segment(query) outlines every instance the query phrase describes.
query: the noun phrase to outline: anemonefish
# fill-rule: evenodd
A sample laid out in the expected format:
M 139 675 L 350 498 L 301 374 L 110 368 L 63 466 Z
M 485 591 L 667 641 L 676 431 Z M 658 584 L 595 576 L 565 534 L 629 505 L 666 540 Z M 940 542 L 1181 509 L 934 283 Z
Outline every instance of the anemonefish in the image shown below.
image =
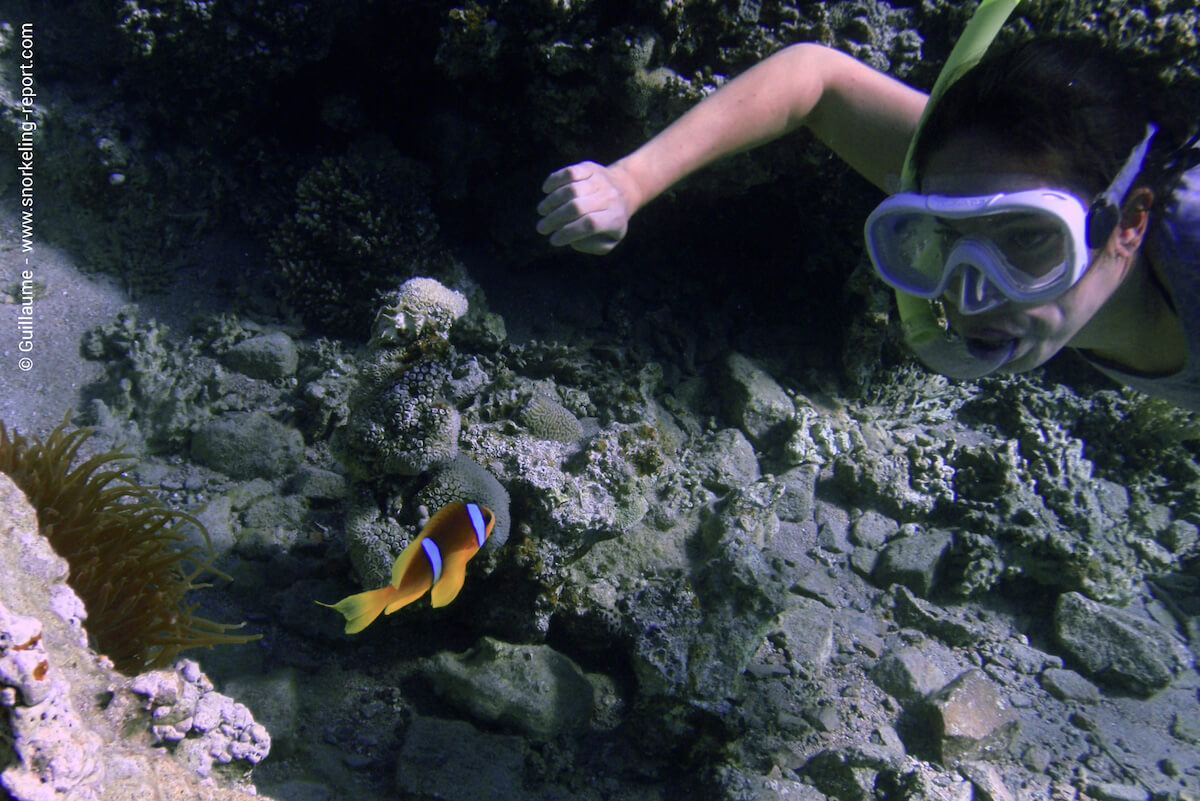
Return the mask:
M 442 607 L 453 601 L 464 585 L 466 564 L 482 547 L 491 533 L 495 522 L 494 514 L 487 508 L 477 504 L 456 502 L 444 506 L 432 516 L 415 539 L 402 551 L 393 564 L 390 583 L 382 588 L 352 595 L 334 604 L 316 603 L 337 610 L 346 617 L 345 633 L 352 634 L 362 631 L 382 613 L 390 614 L 423 596 L 430 590 L 432 607 Z

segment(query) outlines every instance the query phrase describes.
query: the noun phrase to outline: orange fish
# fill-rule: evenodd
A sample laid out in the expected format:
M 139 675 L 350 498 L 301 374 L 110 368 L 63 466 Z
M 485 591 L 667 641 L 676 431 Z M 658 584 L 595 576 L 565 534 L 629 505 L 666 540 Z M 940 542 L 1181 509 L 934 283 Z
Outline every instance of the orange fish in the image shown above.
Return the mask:
M 465 565 L 483 546 L 493 529 L 495 518 L 490 510 L 477 504 L 455 502 L 443 507 L 431 517 L 416 539 L 403 550 L 393 564 L 390 583 L 382 588 L 352 595 L 334 604 L 316 603 L 341 612 L 346 619 L 345 633 L 352 634 L 362 631 L 382 613 L 389 614 L 411 603 L 430 591 L 432 607 L 442 607 L 453 601 L 465 582 Z

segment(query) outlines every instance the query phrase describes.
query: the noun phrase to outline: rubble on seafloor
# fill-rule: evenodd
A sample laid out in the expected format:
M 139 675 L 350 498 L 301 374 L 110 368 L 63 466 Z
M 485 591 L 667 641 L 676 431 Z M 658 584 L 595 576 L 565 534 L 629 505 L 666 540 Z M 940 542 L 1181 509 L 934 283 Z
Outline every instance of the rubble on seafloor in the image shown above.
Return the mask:
M 903 367 L 860 399 L 805 392 L 772 376 L 768 362 L 732 352 L 691 375 L 639 360 L 603 361 L 553 343 L 496 341 L 471 350 L 450 328 L 444 344 L 409 356 L 441 360 L 442 382 L 414 402 L 453 404 L 461 419 L 455 458 L 482 472 L 352 473 L 311 429 L 299 463 L 287 436 L 261 439 L 258 426 L 227 428 L 229 457 L 213 466 L 148 458 L 136 472 L 204 521 L 234 583 L 203 594 L 240 611 L 269 633 L 264 646 L 196 653 L 267 726 L 280 754 L 255 769 L 263 790 L 285 797 L 297 787 L 336 798 L 344 780 L 367 794 L 392 784 L 401 797 L 478 798 L 605 797 L 587 786 L 597 780 L 630 798 L 669 798 L 683 791 L 724 798 L 959 798 L 971 788 L 989 797 L 1189 798 L 1197 776 L 1198 679 L 1188 642 L 1196 642 L 1195 512 L 1160 475 L 1191 476 L 1187 418 L 1135 395 L 1107 390 L 1083 398 L 1061 385 L 1014 377 L 961 386 Z M 443 611 L 415 608 L 351 638 L 311 604 L 372 584 L 350 537 L 365 537 L 384 566 L 415 532 L 423 510 L 461 493 L 485 492 L 483 474 L 512 496 L 508 542 L 489 543 L 460 599 Z M 277 419 L 303 421 L 311 398 L 352 416 L 356 384 L 382 358 L 376 350 L 355 355 L 299 339 L 294 383 L 235 374 L 218 359 L 194 377 L 221 390 L 196 431 L 222 420 L 248 420 L 266 398 Z M 471 781 L 451 787 L 427 754 L 462 744 L 494 755 Z M 563 436 L 522 410 L 547 397 L 578 424 L 578 436 Z M 97 399 L 98 436 L 139 440 L 137 412 L 122 420 Z M 1085 443 L 1082 433 L 1123 418 L 1121 434 Z M 460 324 L 471 330 L 485 312 L 479 291 Z M 130 366 L 117 357 L 108 370 L 125 378 Z M 246 471 L 238 460 L 275 467 Z M 169 347 L 206 349 L 203 340 Z

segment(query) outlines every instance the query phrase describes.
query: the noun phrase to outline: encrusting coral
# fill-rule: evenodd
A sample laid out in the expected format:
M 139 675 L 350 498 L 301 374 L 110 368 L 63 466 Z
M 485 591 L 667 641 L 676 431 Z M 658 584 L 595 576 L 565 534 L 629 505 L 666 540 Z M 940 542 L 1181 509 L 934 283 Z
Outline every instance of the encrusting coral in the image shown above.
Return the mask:
M 40 531 L 70 566 L 69 583 L 83 601 L 88 613 L 87 630 L 97 650 L 109 657 L 120 671 L 131 673 L 171 664 L 181 650 L 203 646 L 244 643 L 259 636 L 226 633 L 232 626 L 193 616 L 195 606 L 186 604 L 186 593 L 203 586 L 196 581 L 207 572 L 220 575 L 189 541 L 182 528 L 194 524 L 208 540 L 203 526 L 190 515 L 162 505 L 143 487 L 130 480 L 114 464 L 132 457 L 115 449 L 100 453 L 71 466 L 92 429 L 67 430 L 65 418 L 43 441 L 27 438 L 0 421 L 0 471 L 9 475 L 28 498 L 37 513 Z

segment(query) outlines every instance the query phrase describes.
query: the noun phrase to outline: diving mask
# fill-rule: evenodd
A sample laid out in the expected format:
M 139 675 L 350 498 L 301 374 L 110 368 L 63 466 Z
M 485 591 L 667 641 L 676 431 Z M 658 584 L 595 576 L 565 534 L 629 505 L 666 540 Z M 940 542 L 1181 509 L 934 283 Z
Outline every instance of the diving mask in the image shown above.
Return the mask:
M 1156 126 L 1149 125 L 1145 137 L 1132 151 L 1113 182 L 1087 209 L 1077 197 L 1061 189 L 1041 188 L 976 196 L 926 195 L 908 192 L 889 197 L 870 214 L 865 227 L 866 248 L 878 275 L 893 288 L 913 296 L 930 300 L 945 296 L 956 303 L 962 314 L 980 314 L 1008 301 L 1034 306 L 1054 299 L 1076 284 L 1088 269 L 1090 248 L 1101 248 L 1119 220 L 1119 205 L 1141 169 Z
M 1034 189 L 1016 192 L 967 197 L 902 193 L 888 198 L 869 216 L 865 228 L 867 251 L 879 276 L 893 288 L 921 298 L 935 299 L 948 293 L 964 314 L 979 314 L 1009 300 L 1024 304 L 1035 304 L 1055 298 L 1077 282 L 1087 268 L 1089 255 L 1085 239 L 1086 210 L 1078 199 L 1062 190 Z

